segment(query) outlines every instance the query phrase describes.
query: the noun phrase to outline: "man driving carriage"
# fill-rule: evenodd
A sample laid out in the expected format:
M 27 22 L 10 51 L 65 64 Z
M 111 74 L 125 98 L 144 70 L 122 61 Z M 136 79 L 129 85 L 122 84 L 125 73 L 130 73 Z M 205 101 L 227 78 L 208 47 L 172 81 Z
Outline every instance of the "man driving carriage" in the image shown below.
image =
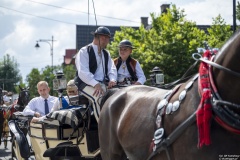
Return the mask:
M 85 97 L 86 97 L 92 102 L 94 114 L 97 122 L 99 118 L 100 108 L 100 98 L 106 91 L 106 81 L 108 81 L 108 89 L 116 85 L 116 81 L 117 75 L 116 68 L 112 60 L 109 52 L 105 49 L 109 42 L 111 35 L 110 30 L 106 27 L 98 27 L 94 33 L 94 38 L 92 43 L 84 47 L 82 47 L 76 56 L 75 62 L 77 70 L 77 75 L 75 79 L 79 89 Z

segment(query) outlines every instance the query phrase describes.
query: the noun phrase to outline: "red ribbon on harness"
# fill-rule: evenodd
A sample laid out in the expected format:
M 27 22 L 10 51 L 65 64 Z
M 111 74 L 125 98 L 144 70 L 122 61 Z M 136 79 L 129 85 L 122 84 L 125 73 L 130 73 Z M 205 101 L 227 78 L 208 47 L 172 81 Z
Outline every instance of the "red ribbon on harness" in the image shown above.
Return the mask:
M 212 111 L 211 107 L 212 107 L 210 102 L 211 94 L 210 86 L 209 73 L 209 67 L 207 63 L 203 62 L 201 62 L 199 69 L 199 82 L 198 80 L 199 86 L 199 91 L 201 95 L 201 100 L 197 110 L 196 116 L 197 116 L 198 137 L 198 146 L 200 149 L 203 145 L 207 145 L 211 144 L 210 135 L 210 123 L 212 115 Z M 211 54 L 208 50 L 203 54 L 203 58 L 209 59 L 211 58 Z

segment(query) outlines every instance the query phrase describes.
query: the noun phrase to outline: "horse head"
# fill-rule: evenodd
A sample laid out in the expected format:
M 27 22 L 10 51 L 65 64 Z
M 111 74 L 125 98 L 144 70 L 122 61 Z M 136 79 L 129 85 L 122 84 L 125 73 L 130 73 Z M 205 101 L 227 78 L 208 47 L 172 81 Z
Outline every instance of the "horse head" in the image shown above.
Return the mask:
M 19 85 L 20 93 L 19 91 L 19 96 L 17 101 L 17 105 L 22 108 L 23 108 L 27 105 L 30 100 L 29 87 L 25 88 L 23 88 L 20 86 Z
M 213 89 L 212 93 L 213 99 L 212 107 L 215 120 L 223 127 L 228 130 L 234 133 L 240 134 L 240 121 L 239 123 L 240 115 L 240 99 L 238 95 L 240 90 L 240 82 L 239 84 L 240 76 L 240 65 L 239 61 L 240 57 L 239 50 L 240 52 L 240 32 L 238 31 L 227 41 L 220 51 L 216 56 L 214 61 L 217 65 L 211 65 L 212 71 L 211 85 Z
M 239 31 L 233 35 L 222 48 L 217 55 L 215 59 L 215 62 L 220 65 L 228 69 L 230 71 L 228 72 L 226 71 L 221 68 L 219 68 L 213 67 L 213 78 L 220 95 L 221 99 L 222 99 L 229 102 L 237 104 L 240 104 L 240 99 L 238 95 L 240 91 L 240 82 L 239 84 L 240 78 L 240 68 L 239 64 L 240 56 L 239 52 L 240 50 L 240 33 Z

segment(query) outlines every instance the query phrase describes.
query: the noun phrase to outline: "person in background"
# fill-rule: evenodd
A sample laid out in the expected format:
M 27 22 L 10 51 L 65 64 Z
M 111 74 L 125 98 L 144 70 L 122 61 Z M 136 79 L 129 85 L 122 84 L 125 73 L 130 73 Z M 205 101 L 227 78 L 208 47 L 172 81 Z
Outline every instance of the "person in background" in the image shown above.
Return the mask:
M 59 98 L 55 100 L 54 104 L 50 112 L 56 111 L 62 109 L 68 109 L 69 107 L 69 102 L 70 100 L 68 99 L 73 97 L 78 96 L 78 89 L 76 85 L 75 84 L 74 80 L 70 80 L 67 84 L 66 92 L 67 90 L 67 96 L 64 96 L 62 99 L 62 105 L 60 105 L 60 101 Z M 45 117 L 47 116 L 44 116 L 40 117 L 33 117 L 33 120 L 32 118 L 31 122 L 35 122 L 42 121 L 47 118 Z
M 8 106 L 9 104 L 10 106 L 11 99 L 10 101 L 10 97 L 8 97 L 8 92 L 5 90 L 3 90 L 3 94 L 4 94 L 3 98 L 4 104 Z
M 77 75 L 76 73 L 75 81 L 79 89 L 83 95 L 89 99 L 92 103 L 94 115 L 98 122 L 100 111 L 100 106 L 101 96 L 106 92 L 107 88 L 111 88 L 116 85 L 117 75 L 116 68 L 112 60 L 109 52 L 105 49 L 109 43 L 111 35 L 110 30 L 106 27 L 98 27 L 94 33 L 94 38 L 92 43 L 80 49 L 76 56 L 75 62 L 77 70 Z M 108 83 L 106 88 L 106 82 Z
M 134 48 L 132 44 L 129 40 L 122 40 L 119 44 L 119 57 L 115 59 L 114 60 L 114 64 L 116 65 L 118 76 L 118 81 L 117 79 L 118 84 L 122 85 L 126 84 L 131 85 L 142 85 L 145 83 L 146 79 L 146 78 L 142 69 L 139 62 L 131 57 L 132 51 Z
M 37 89 L 40 96 L 38 97 L 33 98 L 28 104 L 23 111 L 23 115 L 25 116 L 30 115 L 36 117 L 40 117 L 45 115 L 49 113 L 53 107 L 54 103 L 57 98 L 58 97 L 56 97 L 49 95 L 50 89 L 47 82 L 45 81 L 39 81 L 37 85 Z

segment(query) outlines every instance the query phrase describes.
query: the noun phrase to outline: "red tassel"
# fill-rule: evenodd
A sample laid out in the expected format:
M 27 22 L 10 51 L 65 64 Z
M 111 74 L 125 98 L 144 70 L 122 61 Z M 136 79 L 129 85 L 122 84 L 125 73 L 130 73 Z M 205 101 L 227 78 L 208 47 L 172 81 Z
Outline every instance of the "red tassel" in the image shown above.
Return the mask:
M 212 110 L 210 102 L 211 95 L 211 91 L 209 90 L 208 89 L 205 93 L 206 98 L 204 104 L 204 139 L 205 145 L 209 145 L 211 144 L 210 135 L 211 120 L 212 114 Z
M 198 136 L 198 146 L 200 149 L 203 145 L 207 145 L 211 144 L 210 135 L 210 123 L 212 115 L 211 105 L 210 102 L 211 94 L 209 77 L 208 64 L 207 64 L 203 62 L 200 64 L 199 71 L 199 90 L 201 94 L 202 97 L 201 98 L 200 104 L 199 104 L 196 116 L 197 116 Z M 210 51 L 206 51 L 203 55 L 204 58 L 209 59 L 210 59 L 211 55 Z

